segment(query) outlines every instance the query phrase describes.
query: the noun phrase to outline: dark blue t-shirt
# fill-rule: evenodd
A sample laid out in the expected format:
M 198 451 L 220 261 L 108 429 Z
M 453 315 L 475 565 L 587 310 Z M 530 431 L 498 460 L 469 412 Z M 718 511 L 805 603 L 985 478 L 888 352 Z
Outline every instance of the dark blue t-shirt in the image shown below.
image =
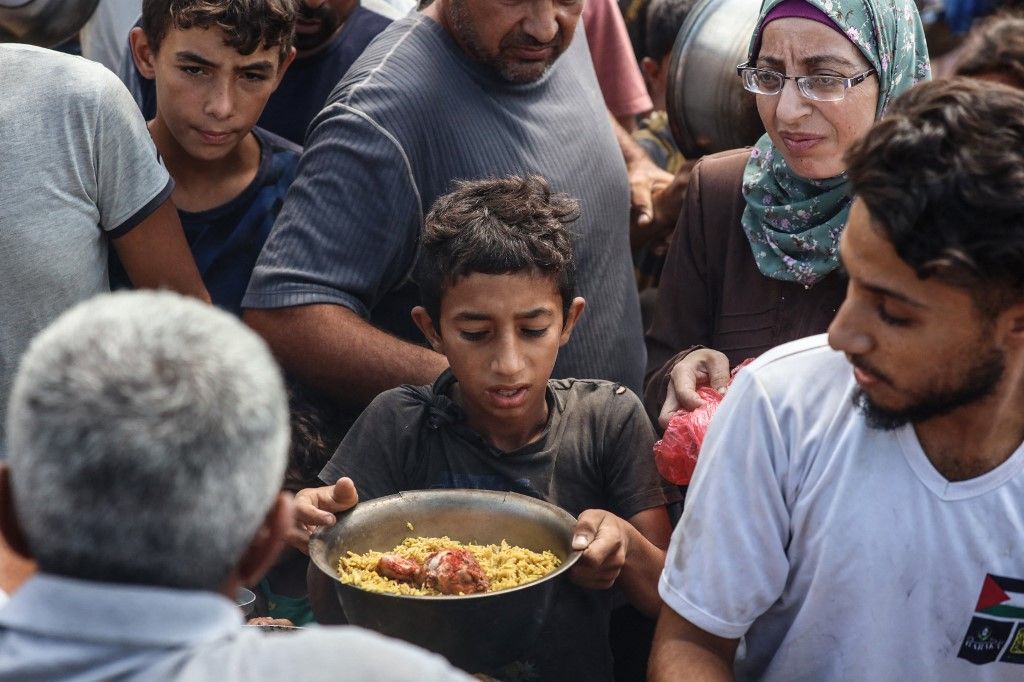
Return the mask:
M 226 204 L 201 212 L 178 211 L 185 234 L 197 266 L 214 304 L 237 315 L 241 314 L 241 303 L 258 257 L 282 206 L 289 187 L 296 176 L 301 147 L 259 128 L 252 128 L 261 148 L 260 165 L 255 178 L 245 190 Z
M 282 207 L 288 189 L 296 176 L 301 147 L 260 128 L 251 129 L 260 145 L 261 155 L 259 168 L 253 181 L 237 196 L 223 205 L 201 212 L 178 211 L 183 230 L 199 272 L 214 304 L 236 315 L 241 315 L 241 303 L 260 252 Z M 111 249 L 109 274 L 111 289 L 130 288 L 131 284 L 115 252 Z
M 258 122 L 260 127 L 301 145 L 310 122 L 322 108 L 331 92 L 369 43 L 392 21 L 388 18 L 362 7 L 357 7 L 345 22 L 341 29 L 324 49 L 310 56 L 295 60 L 286 73 L 280 85 L 270 98 Z M 121 74 L 148 121 L 156 116 L 156 91 L 154 81 L 143 77 L 133 63 L 130 72 Z

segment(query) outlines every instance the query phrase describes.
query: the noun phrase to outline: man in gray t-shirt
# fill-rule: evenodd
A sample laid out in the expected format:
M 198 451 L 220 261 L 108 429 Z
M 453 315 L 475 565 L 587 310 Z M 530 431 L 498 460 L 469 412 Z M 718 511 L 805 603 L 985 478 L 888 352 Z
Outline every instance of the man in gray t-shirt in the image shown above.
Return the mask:
M 30 339 L 61 312 L 79 301 L 108 290 L 107 247 L 112 242 L 135 286 L 164 287 L 207 299 L 170 197 L 174 184 L 160 163 L 144 122 L 128 92 L 111 72 L 96 63 L 36 47 L 7 44 L 0 46 L 0 274 L 0 457 L 3 453 L 4 417 L 10 385 L 19 359 Z
M 255 270 L 244 303 L 247 321 L 267 338 L 282 364 L 298 377 L 350 405 L 363 406 L 382 391 L 400 384 L 430 384 L 446 366 L 444 358 L 423 346 L 408 314 L 419 298 L 410 278 L 423 218 L 435 198 L 451 190 L 455 180 L 515 174 L 545 176 L 555 191 L 568 193 L 581 201 L 581 218 L 575 225 L 580 293 L 590 304 L 569 344 L 560 355 L 554 376 L 615 380 L 639 391 L 645 356 L 629 247 L 630 193 L 626 167 L 597 84 L 584 37 L 575 31 L 583 1 L 545 3 L 543 18 L 534 16 L 534 3 L 468 2 L 464 0 L 440 0 L 387 28 L 352 67 L 311 126 L 298 176 Z

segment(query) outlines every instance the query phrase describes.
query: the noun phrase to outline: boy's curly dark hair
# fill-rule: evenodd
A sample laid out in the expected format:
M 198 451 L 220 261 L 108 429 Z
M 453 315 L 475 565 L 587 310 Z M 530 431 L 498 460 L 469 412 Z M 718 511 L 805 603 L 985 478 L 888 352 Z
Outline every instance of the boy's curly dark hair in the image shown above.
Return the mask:
M 579 217 L 579 203 L 568 195 L 553 192 L 541 176 L 511 177 L 456 182 L 456 190 L 437 199 L 426 218 L 416 278 L 424 306 L 436 325 L 439 319 L 441 294 L 444 288 L 473 273 L 493 274 L 534 273 L 552 277 L 562 297 L 563 314 L 567 314 L 575 289 L 575 263 L 572 246 L 572 234 L 566 225 Z
M 225 45 L 236 48 L 242 55 L 249 55 L 259 48 L 267 49 L 278 46 L 280 60 L 285 57 L 292 46 L 297 12 L 297 0 L 142 0 L 142 27 L 152 50 L 157 52 L 163 39 L 171 29 L 187 30 L 194 27 L 205 28 L 218 27 L 226 34 Z
M 324 397 L 314 393 L 294 379 L 289 379 L 286 385 L 288 393 L 291 433 L 291 439 L 284 488 L 292 491 L 323 485 L 317 476 L 333 455 L 351 422 L 339 418 L 337 411 Z
M 999 76 L 1015 84 L 1020 88 L 1024 88 L 1024 13 L 1003 13 L 982 20 L 969 34 L 961 57 L 956 67 L 956 74 L 968 76 Z
M 956 78 L 919 84 L 895 100 L 884 117 L 847 153 L 848 169 L 854 195 L 864 201 L 876 226 L 883 232 L 901 258 L 923 277 L 935 276 L 969 291 L 984 315 L 993 316 L 1008 305 L 1024 299 L 1024 92 L 1007 86 L 964 78 Z

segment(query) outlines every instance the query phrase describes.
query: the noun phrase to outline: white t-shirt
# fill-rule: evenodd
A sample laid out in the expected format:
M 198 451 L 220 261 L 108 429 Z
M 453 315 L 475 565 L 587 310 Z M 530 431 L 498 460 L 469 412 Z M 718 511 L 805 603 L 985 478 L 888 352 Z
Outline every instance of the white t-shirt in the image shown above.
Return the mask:
M 970 481 L 948 482 L 931 465 L 910 426 L 893 431 L 871 430 L 850 400 L 855 384 L 845 356 L 830 349 L 823 335 L 790 343 L 768 352 L 738 376 L 708 430 L 681 521 L 674 534 L 659 588 L 665 603 L 700 628 L 724 638 L 743 638 L 734 668 L 738 679 L 797 680 L 1024 680 L 1024 445 L 996 469 Z
M 138 107 L 114 74 L 97 63 L 40 48 L 5 43 L 0 46 L 0 447 L 2 451 L 7 396 L 18 361 L 31 337 L 71 305 L 109 289 L 107 267 L 107 236 L 121 236 L 147 217 L 169 197 L 174 187 L 158 156 Z

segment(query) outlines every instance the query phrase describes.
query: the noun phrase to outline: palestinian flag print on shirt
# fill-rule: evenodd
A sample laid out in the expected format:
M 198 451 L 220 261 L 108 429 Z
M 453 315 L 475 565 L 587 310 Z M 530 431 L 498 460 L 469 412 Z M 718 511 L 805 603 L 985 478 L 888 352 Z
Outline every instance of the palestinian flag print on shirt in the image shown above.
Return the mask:
M 958 657 L 979 665 L 998 661 L 1008 663 L 1024 664 L 1024 580 L 1002 576 L 986 574 L 973 617 L 963 641 Z

